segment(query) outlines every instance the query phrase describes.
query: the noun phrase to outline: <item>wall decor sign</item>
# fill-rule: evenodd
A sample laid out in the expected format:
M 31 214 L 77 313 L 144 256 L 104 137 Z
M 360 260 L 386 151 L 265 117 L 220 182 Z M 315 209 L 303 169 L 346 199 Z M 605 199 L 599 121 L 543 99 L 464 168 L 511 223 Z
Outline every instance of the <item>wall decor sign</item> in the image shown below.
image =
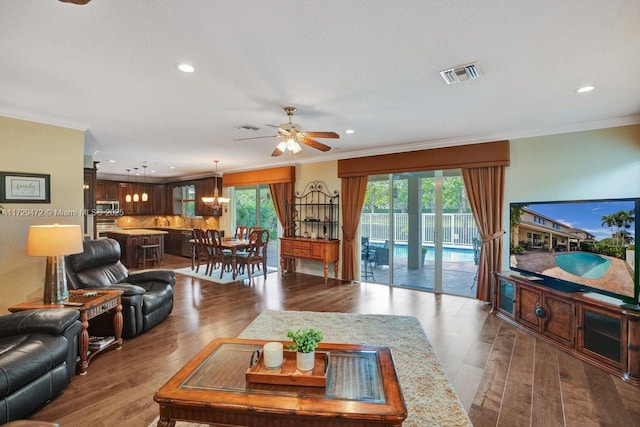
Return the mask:
M 5 172 L 0 172 L 0 203 L 50 203 L 50 175 L 46 174 L 23 173 Z

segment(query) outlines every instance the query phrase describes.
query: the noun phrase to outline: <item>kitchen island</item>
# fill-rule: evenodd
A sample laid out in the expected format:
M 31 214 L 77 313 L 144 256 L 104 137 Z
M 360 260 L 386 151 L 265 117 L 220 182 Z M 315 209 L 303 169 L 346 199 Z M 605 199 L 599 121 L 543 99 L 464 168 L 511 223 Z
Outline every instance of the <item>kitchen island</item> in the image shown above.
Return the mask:
M 169 233 L 167 231 L 150 229 L 122 229 L 120 230 L 112 230 L 107 233 L 107 237 L 111 238 L 119 242 L 121 250 L 121 262 L 128 268 L 137 267 L 137 247 L 141 245 L 156 244 L 160 245 L 159 255 L 161 262 L 164 254 L 164 235 Z

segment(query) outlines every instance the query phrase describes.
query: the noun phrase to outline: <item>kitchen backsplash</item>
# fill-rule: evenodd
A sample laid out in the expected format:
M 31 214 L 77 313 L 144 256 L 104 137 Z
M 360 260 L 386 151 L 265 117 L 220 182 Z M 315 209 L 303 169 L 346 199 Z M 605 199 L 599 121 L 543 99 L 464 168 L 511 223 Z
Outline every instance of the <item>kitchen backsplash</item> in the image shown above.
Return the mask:
M 178 215 L 160 216 L 147 216 L 141 215 L 139 216 L 125 216 L 121 217 L 116 220 L 116 225 L 121 228 L 137 228 L 160 227 L 188 228 L 219 229 L 219 219 L 215 217 L 187 218 Z

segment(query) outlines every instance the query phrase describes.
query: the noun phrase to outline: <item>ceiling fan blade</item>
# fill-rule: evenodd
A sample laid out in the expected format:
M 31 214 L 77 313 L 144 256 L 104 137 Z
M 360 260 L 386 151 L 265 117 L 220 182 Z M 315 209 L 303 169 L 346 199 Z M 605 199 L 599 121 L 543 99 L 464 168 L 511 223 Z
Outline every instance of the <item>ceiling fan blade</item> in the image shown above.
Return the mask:
M 287 136 L 292 135 L 292 132 L 289 131 L 279 126 L 267 124 L 264 125 L 267 126 L 277 129 L 280 134 L 280 136 Z
M 272 153 L 271 156 L 274 157 L 280 156 L 284 153 L 281 150 L 276 147 Z
M 307 137 L 316 138 L 337 138 L 341 137 L 337 133 L 333 132 L 305 132 L 307 131 L 303 132 Z
M 71 3 L 79 5 L 84 5 L 91 1 L 92 0 L 59 0 L 59 1 L 67 3 Z
M 309 138 L 305 136 L 305 137 L 301 138 L 300 141 L 301 142 L 306 145 L 324 152 L 331 150 L 331 147 Z
M 281 135 L 268 135 L 268 136 L 250 137 L 246 138 L 242 138 L 234 139 L 234 141 L 248 140 L 266 138 L 278 137 Z

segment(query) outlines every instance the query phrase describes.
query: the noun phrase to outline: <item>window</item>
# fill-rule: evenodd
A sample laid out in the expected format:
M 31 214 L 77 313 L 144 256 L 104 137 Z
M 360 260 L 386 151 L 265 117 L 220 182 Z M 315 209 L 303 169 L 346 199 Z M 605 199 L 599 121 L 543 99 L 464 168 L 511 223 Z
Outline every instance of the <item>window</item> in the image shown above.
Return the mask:
M 534 215 L 534 222 L 537 223 L 544 225 L 546 224 L 546 219 L 545 219 L 541 217 L 536 215 L 535 217 Z
M 195 216 L 195 185 L 184 185 L 182 186 L 175 186 L 173 192 L 173 213 L 178 214 L 186 218 Z

